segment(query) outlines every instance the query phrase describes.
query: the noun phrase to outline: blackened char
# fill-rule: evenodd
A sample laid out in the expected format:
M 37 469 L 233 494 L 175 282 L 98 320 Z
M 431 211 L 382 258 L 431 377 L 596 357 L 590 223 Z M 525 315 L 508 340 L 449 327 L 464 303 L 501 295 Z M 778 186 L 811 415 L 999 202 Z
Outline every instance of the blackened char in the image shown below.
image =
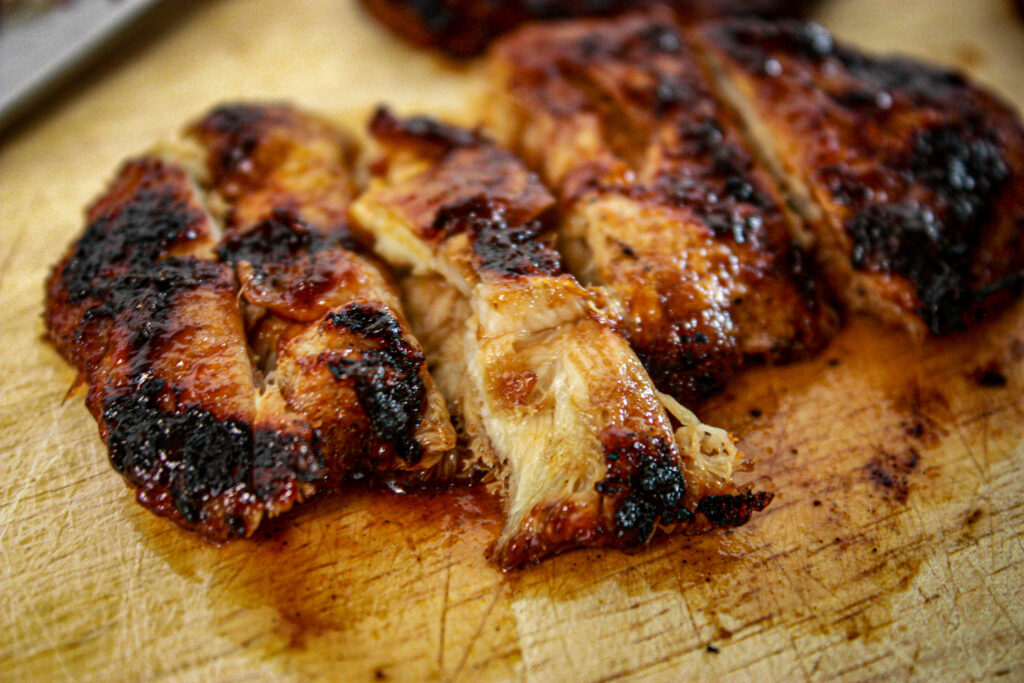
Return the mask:
M 596 484 L 597 491 L 612 501 L 615 506 L 615 535 L 632 544 L 642 544 L 650 537 L 658 523 L 669 524 L 689 521 L 694 515 L 684 505 L 686 482 L 673 456 L 673 448 L 661 439 L 648 437 L 617 427 L 607 429 L 599 438 L 604 449 L 606 465 L 606 478 Z
M 468 231 L 480 269 L 490 271 L 500 276 L 557 275 L 561 270 L 560 256 L 551 244 L 539 237 L 546 231 L 542 219 L 533 219 L 518 225 L 511 225 L 504 205 L 483 197 L 476 197 L 460 204 L 442 207 L 434 223 L 434 230 L 440 235 L 446 236 Z
M 388 311 L 359 303 L 354 303 L 326 316 L 325 323 L 348 330 L 374 343 L 375 347 L 361 351 L 356 359 L 350 356 L 334 358 L 327 366 L 337 380 L 353 380 L 361 407 L 369 418 L 374 431 L 382 441 L 393 441 L 398 455 L 407 463 L 419 462 L 423 450 L 413 436 L 423 414 L 426 392 L 420 373 L 425 359 L 422 351 L 407 341 L 398 322 Z
M 174 406 L 174 390 L 157 378 L 141 382 L 134 391 L 113 396 L 106 401 L 102 415 L 111 463 L 138 491 L 139 500 L 155 507 L 166 497 L 187 526 L 226 526 L 223 535 L 244 536 L 247 527 L 241 515 L 244 508 L 274 504 L 291 494 L 296 481 L 320 483 L 325 475 L 324 463 L 314 440 L 298 434 L 253 428 L 247 421 L 220 418 L 198 405 Z M 213 519 L 212 501 L 233 489 L 243 494 L 238 501 L 239 510 L 229 512 L 223 520 Z M 175 515 L 172 511 L 157 509 L 163 514 Z

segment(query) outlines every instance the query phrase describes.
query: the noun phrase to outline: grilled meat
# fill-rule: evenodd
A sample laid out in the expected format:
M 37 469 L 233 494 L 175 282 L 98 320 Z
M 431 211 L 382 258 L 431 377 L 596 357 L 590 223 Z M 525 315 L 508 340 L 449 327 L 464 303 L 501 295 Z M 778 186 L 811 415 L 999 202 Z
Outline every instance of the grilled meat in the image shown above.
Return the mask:
M 422 118 L 399 120 L 380 110 L 370 128 L 384 152 L 369 188 L 352 206 L 352 217 L 375 237 L 377 252 L 393 265 L 405 269 L 406 304 L 416 333 L 423 339 L 429 363 L 461 426 L 472 456 L 464 465 L 491 471 L 506 493 L 507 522 L 492 554 L 503 568 L 516 567 L 572 547 L 597 545 L 631 548 L 645 543 L 656 530 L 694 532 L 710 527 L 740 525 L 769 502 L 770 495 L 737 488 L 731 477 L 740 459 L 728 434 L 705 425 L 671 398 L 658 393 L 636 356 L 601 313 L 601 295 L 585 289 L 563 269 L 553 245 L 554 199 L 518 159 L 476 134 Z
M 955 73 L 902 57 L 876 58 L 836 43 L 827 30 L 813 23 L 736 20 L 703 27 L 698 33 L 700 44 L 732 87 L 735 100 L 802 207 L 817 243 L 817 253 L 831 281 L 851 308 L 869 312 L 920 335 L 955 332 L 994 311 L 1020 292 L 1024 279 L 1024 133 L 1013 111 L 994 97 Z
M 525 22 L 583 16 L 608 15 L 653 4 L 648 0 L 513 0 L 499 2 L 489 0 L 363 0 L 369 11 L 401 37 L 417 46 L 439 48 L 456 57 L 469 57 L 483 52 L 492 39 Z M 685 21 L 707 18 L 739 15 L 780 16 L 800 16 L 810 0 L 663 0 Z
M 562 210 L 561 240 L 571 271 L 587 283 L 602 286 L 621 312 L 620 326 L 660 389 L 687 403 L 715 390 L 748 359 L 787 360 L 819 349 L 835 328 L 835 314 L 815 289 L 815 276 L 791 235 L 801 229 L 785 208 L 772 178 L 757 163 L 734 117 L 716 98 L 708 80 L 668 12 L 653 12 L 610 20 L 592 20 L 526 27 L 498 42 L 491 57 L 497 91 L 492 99 L 491 124 L 558 192 Z
M 380 471 L 437 468 L 455 444 L 445 405 L 427 372 L 422 350 L 407 328 L 393 284 L 373 262 L 346 249 L 343 216 L 351 196 L 347 144 L 324 123 L 285 107 L 235 106 L 216 110 L 193 128 L 193 140 L 126 163 L 108 190 L 87 212 L 88 227 L 48 279 L 45 318 L 50 337 L 88 384 L 87 405 L 98 422 L 114 467 L 136 491 L 140 504 L 210 538 L 221 539 L 251 534 L 265 516 L 279 515 L 353 469 Z

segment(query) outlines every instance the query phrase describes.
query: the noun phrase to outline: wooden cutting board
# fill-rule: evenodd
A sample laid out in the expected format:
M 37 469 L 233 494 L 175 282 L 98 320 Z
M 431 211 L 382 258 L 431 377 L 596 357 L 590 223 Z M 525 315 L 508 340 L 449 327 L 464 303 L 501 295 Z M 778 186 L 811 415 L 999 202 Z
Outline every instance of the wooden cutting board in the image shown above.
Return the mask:
M 482 556 L 500 526 L 495 501 L 469 491 L 441 498 L 351 489 L 271 524 L 256 540 L 214 548 L 140 509 L 112 469 L 79 392 L 65 399 L 74 374 L 41 338 L 42 279 L 81 225 L 83 209 L 122 161 L 221 99 L 288 99 L 355 123 L 378 101 L 391 101 L 399 111 L 461 111 L 482 89 L 478 64 L 459 67 L 398 44 L 351 2 L 251 0 L 171 2 L 144 26 L 155 35 L 128 39 L 113 59 L 0 141 L 0 680 L 115 679 L 574 680 L 717 678 L 771 680 L 875 677 L 1024 680 L 1024 305 L 966 336 L 918 346 L 893 331 L 856 319 L 818 359 L 787 367 L 750 370 L 701 413 L 704 420 L 729 427 L 758 461 L 755 475 L 778 493 L 770 508 L 744 529 L 705 537 L 666 540 L 637 555 L 581 550 L 509 576 L 496 571 Z M 872 49 L 905 51 L 964 67 L 1024 108 L 1024 30 L 1005 0 L 838 0 L 823 5 L 818 17 L 842 36 Z

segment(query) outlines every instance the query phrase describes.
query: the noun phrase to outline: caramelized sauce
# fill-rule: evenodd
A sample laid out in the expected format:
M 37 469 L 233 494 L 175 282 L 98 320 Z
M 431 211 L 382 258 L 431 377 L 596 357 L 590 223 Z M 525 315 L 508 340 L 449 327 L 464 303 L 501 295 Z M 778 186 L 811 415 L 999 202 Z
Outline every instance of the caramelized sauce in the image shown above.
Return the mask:
M 541 657 L 563 618 L 615 613 L 616 617 L 588 620 L 595 643 L 605 638 L 640 644 L 654 629 L 670 637 L 675 658 L 704 657 L 714 648 L 722 662 L 744 650 L 730 645 L 781 627 L 802 647 L 824 648 L 852 641 L 877 648 L 901 634 L 911 620 L 949 599 L 949 587 L 922 569 L 990 533 L 999 512 L 973 494 L 1020 438 L 1019 406 L 1006 398 L 1023 379 L 1024 305 L 969 334 L 919 345 L 870 321 L 855 319 L 822 356 L 805 363 L 746 371 L 701 410 L 702 419 L 730 428 L 756 463 L 750 477 L 776 494 L 773 503 L 744 527 L 701 536 L 663 538 L 634 556 L 602 549 L 570 552 L 505 576 L 484 559 L 484 549 L 497 538 L 503 521 L 498 500 L 478 489 L 399 495 L 354 483 L 283 518 L 270 521 L 256 538 L 215 548 L 173 528 L 125 499 L 125 507 L 146 543 L 200 590 L 225 625 L 244 618 L 247 628 L 213 625 L 244 648 L 259 648 L 289 671 L 322 671 L 323 661 L 343 660 L 365 669 L 366 677 L 402 675 L 452 677 L 475 669 L 520 672 L 520 645 L 529 642 Z M 1005 387 L 978 387 L 969 371 L 980 359 L 997 361 L 1008 382 Z M 391 658 L 407 640 L 424 656 L 414 661 Z M 948 447 L 954 442 L 986 445 L 985 458 Z

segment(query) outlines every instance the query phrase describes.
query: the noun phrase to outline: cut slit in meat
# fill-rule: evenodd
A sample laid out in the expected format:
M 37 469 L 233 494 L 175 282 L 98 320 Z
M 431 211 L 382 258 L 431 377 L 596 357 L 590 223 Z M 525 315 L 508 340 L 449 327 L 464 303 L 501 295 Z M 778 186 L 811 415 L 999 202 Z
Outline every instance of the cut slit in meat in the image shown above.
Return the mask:
M 685 408 L 657 391 L 636 356 L 603 316 L 600 293 L 587 291 L 563 270 L 551 240 L 554 199 L 514 156 L 473 133 L 423 118 L 400 120 L 380 110 L 370 128 L 384 152 L 368 189 L 352 206 L 352 218 L 375 237 L 378 254 L 405 272 L 406 305 L 414 328 L 423 341 L 430 366 L 462 429 L 470 454 L 462 466 L 489 471 L 506 495 L 506 525 L 492 552 L 503 568 L 517 567 L 573 547 L 595 545 L 631 548 L 644 544 L 657 530 L 690 532 L 745 523 L 752 512 L 766 506 L 771 495 L 740 488 L 731 481 L 741 458 L 727 433 L 702 424 Z
M 436 470 L 452 451 L 455 438 L 445 405 L 427 372 L 419 345 L 409 332 L 392 285 L 374 263 L 343 248 L 343 216 L 351 195 L 341 138 L 321 122 L 287 107 L 238 106 L 214 111 L 200 126 L 231 112 L 241 144 L 216 146 L 209 139 L 168 147 L 125 164 L 107 192 L 89 209 L 87 229 L 47 280 L 46 318 L 49 336 L 90 386 L 86 403 L 98 422 L 114 467 L 135 490 L 142 506 L 215 540 L 252 534 L 264 517 L 281 514 L 351 471 Z M 250 334 L 273 316 L 275 330 L 261 334 L 274 358 L 258 391 L 239 299 L 244 302 Z M 225 159 L 247 172 L 246 203 L 234 196 L 220 170 Z M 224 235 L 209 209 L 217 206 L 228 228 Z
M 958 332 L 1003 307 L 1024 288 L 1024 131 L 1011 109 L 958 74 L 906 58 L 868 56 L 836 42 L 825 28 L 813 23 L 734 20 L 699 27 L 694 36 L 767 156 L 798 201 L 814 238 L 817 256 L 832 285 L 851 309 L 871 313 L 918 336 Z
M 660 389 L 687 403 L 719 389 L 747 360 L 794 360 L 820 349 L 838 326 L 834 312 L 816 285 L 815 269 L 796 244 L 804 228 L 788 211 L 770 174 L 759 166 L 733 114 L 721 102 L 669 12 L 653 11 L 612 20 L 591 20 L 525 27 L 498 42 L 490 55 L 495 87 L 488 124 L 556 189 L 563 217 L 560 236 L 570 269 L 586 283 L 603 287 L 621 315 L 618 323 Z

